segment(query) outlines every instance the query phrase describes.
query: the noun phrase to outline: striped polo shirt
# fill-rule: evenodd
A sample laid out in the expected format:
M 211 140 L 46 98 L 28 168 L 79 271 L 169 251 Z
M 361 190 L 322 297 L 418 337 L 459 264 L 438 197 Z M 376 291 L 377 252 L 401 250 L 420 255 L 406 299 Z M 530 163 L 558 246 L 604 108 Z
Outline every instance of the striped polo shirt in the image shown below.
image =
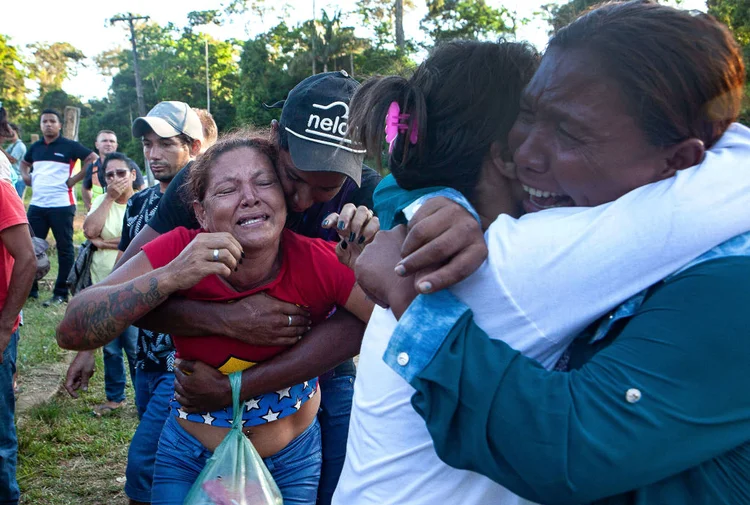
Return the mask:
M 43 138 L 30 146 L 23 160 L 32 165 L 31 175 L 33 192 L 30 204 L 46 208 L 76 205 L 76 199 L 72 188 L 68 187 L 66 183 L 73 171 L 76 161 L 85 159 L 92 151 L 75 141 L 59 136 L 48 144 Z

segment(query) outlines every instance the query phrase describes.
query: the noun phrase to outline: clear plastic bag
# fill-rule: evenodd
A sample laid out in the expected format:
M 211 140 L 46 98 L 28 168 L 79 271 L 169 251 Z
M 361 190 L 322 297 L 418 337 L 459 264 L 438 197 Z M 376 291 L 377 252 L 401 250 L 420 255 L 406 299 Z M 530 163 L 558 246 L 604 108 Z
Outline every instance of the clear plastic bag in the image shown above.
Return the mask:
M 281 493 L 259 454 L 242 431 L 242 410 L 239 398 L 241 383 L 241 372 L 235 372 L 229 376 L 233 398 L 233 419 L 232 428 L 207 462 L 185 500 L 184 505 L 283 505 Z

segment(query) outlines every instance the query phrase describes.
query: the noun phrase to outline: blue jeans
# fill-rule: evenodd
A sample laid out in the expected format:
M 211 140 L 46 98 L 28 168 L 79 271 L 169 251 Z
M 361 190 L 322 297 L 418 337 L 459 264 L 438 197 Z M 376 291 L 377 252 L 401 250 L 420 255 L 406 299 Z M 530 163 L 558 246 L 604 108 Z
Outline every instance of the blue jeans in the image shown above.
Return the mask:
M 135 376 L 135 401 L 140 423 L 131 441 L 128 454 L 125 491 L 128 497 L 133 500 L 147 503 L 151 502 L 151 495 L 154 471 L 154 466 L 160 435 L 165 422 L 169 416 L 169 404 L 174 394 L 174 374 L 170 372 L 148 372 L 138 369 Z
M 137 327 L 130 326 L 119 336 L 114 340 L 103 347 L 105 390 L 107 400 L 116 403 L 122 402 L 125 398 L 125 390 L 127 379 L 123 355 L 123 350 L 127 358 L 131 381 L 134 385 L 137 338 Z
M 170 415 L 164 426 L 159 444 L 155 469 L 152 505 L 182 505 L 190 490 L 212 453 L 180 426 L 175 417 Z M 285 505 L 315 505 L 322 458 L 321 454 L 320 427 L 316 418 L 306 430 L 275 455 L 263 459 L 281 492 Z
M 25 190 L 26 189 L 26 185 L 19 175 L 19 178 L 15 184 L 15 188 L 20 198 L 23 199 Z
M 0 505 L 18 505 L 20 493 L 16 478 L 17 455 L 18 445 L 14 420 L 15 402 L 13 387 L 13 375 L 16 369 L 17 346 L 19 334 L 16 330 L 11 336 L 9 344 L 3 353 L 3 362 L 0 366 Z
M 356 372 L 353 362 L 349 360 L 330 372 L 320 377 L 319 381 L 321 393 L 321 406 L 318 418 L 321 425 L 323 460 L 317 505 L 330 505 L 331 501 L 341 473 L 345 459 L 350 415 L 353 397 L 353 385 Z

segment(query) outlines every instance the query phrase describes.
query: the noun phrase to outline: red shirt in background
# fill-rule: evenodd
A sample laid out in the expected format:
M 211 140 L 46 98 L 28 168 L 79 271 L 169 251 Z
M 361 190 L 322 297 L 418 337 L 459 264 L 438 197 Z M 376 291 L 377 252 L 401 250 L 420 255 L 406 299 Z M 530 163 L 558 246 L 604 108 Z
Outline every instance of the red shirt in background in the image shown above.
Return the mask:
M 28 223 L 24 206 L 15 189 L 8 180 L 2 179 L 0 182 L 0 232 L 11 227 Z M 7 250 L 4 244 L 0 240 L 0 308 L 4 307 L 7 296 L 14 263 L 14 259 Z M 13 330 L 17 330 L 21 318 L 17 315 Z
M 325 319 L 336 305 L 345 305 L 355 283 L 354 273 L 338 261 L 335 251 L 336 244 L 319 239 L 307 238 L 285 229 L 281 239 L 282 259 L 280 272 L 274 280 L 263 286 L 239 293 L 222 278 L 216 275 L 208 276 L 191 289 L 177 294 L 189 299 L 228 303 L 262 291 L 279 300 L 307 307 L 314 325 Z M 254 346 L 224 336 L 194 337 L 173 335 L 177 356 L 183 359 L 203 361 L 226 374 L 241 370 L 272 357 L 284 350 L 286 346 Z M 184 249 L 203 230 L 189 230 L 183 227 L 179 227 L 161 236 L 144 246 L 143 250 L 154 269 L 165 266 L 180 254 Z

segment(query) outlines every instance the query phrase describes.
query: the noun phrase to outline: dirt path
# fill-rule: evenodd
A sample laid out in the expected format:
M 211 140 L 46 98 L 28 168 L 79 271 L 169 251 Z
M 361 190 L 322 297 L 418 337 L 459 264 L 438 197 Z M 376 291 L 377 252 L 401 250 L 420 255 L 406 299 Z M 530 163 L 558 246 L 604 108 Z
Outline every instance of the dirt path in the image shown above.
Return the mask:
M 16 416 L 18 423 L 22 423 L 25 418 L 24 414 L 31 408 L 47 401 L 60 390 L 63 378 L 67 370 L 68 361 L 62 363 L 58 363 L 26 369 L 18 378 L 18 383 L 21 390 L 17 398 L 16 405 Z

